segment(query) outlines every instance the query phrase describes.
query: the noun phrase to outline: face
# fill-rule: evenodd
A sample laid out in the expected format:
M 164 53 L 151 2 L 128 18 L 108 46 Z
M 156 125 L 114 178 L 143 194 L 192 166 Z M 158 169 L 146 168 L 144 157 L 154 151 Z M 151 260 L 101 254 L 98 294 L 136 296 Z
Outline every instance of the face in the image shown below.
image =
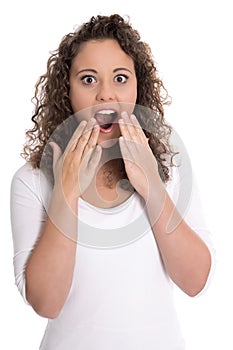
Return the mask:
M 72 107 L 79 120 L 86 119 L 95 118 L 100 126 L 100 133 L 98 143 L 103 145 L 106 141 L 113 140 L 117 140 L 121 134 L 118 124 L 118 120 L 121 116 L 121 111 L 126 111 L 132 113 L 137 96 L 137 83 L 133 59 L 124 52 L 116 40 L 108 39 L 103 40 L 95 40 L 82 44 L 81 50 L 73 60 L 70 72 L 70 91 L 69 95 Z

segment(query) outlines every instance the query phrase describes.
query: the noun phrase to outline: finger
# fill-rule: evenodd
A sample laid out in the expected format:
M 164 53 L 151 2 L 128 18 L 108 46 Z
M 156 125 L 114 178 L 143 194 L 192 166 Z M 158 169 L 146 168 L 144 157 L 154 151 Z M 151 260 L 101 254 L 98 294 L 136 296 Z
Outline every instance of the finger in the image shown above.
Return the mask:
M 84 192 L 87 187 L 87 182 L 93 179 L 95 175 L 98 165 L 99 164 L 102 152 L 102 149 L 100 145 L 97 145 L 94 150 L 93 152 L 89 152 L 89 154 L 82 160 L 81 165 L 79 169 L 79 173 L 78 173 L 80 181 L 79 182 L 79 189 L 81 194 L 84 193 Z
M 141 138 L 139 133 L 141 128 L 139 123 L 137 123 L 137 121 L 133 120 L 137 117 L 130 118 L 126 112 L 123 112 L 122 115 L 122 120 L 121 118 L 120 123 L 123 127 L 122 132 L 122 134 L 126 140 L 127 139 L 133 140 L 138 143 L 144 142 Z
M 88 143 L 87 143 L 83 153 L 83 157 L 85 157 L 88 152 L 92 152 L 94 149 L 96 147 L 99 135 L 100 129 L 98 124 L 95 124 L 92 130 L 92 132 L 89 139 Z
M 119 125 L 121 132 L 121 133 L 125 140 L 126 139 L 131 139 L 131 137 L 128 126 L 129 122 L 129 120 L 127 116 L 127 113 L 125 112 L 122 113 L 122 118 L 119 119 Z
M 90 158 L 88 163 L 88 167 L 91 171 L 96 169 L 100 161 L 102 152 L 102 149 L 100 145 L 97 145 L 92 153 L 91 157 Z
M 129 166 L 133 164 L 134 160 L 134 158 L 132 152 L 132 151 L 129 146 L 132 141 L 127 140 L 125 139 L 121 136 L 119 139 L 119 143 L 122 155 L 124 162 L 127 162 Z
M 80 122 L 80 123 L 74 132 L 68 144 L 64 153 L 66 155 L 69 151 L 73 151 L 75 149 L 77 142 L 79 139 L 87 124 L 87 121 L 84 120 Z
M 145 145 L 149 144 L 148 143 L 148 140 L 145 135 L 143 130 L 139 122 L 134 114 L 133 113 L 130 117 L 130 119 L 133 126 L 134 124 L 134 128 L 136 135 L 137 133 L 137 138 L 140 139 L 141 143 Z
M 129 129 L 129 132 L 131 136 L 131 140 L 132 138 L 137 144 L 141 144 L 148 147 L 148 140 L 149 140 L 146 136 L 137 118 L 134 114 L 131 114 L 130 119 L 128 116 L 128 118 L 130 121 L 131 122 L 127 124 Z
M 138 129 L 137 131 L 138 127 L 138 124 L 136 127 L 134 122 L 125 111 L 124 113 L 123 111 L 122 116 L 123 120 L 125 120 L 128 130 L 130 136 L 130 140 L 131 139 L 138 142 L 141 140 L 138 137 L 138 131 L 137 133 Z
M 93 131 L 93 129 L 96 124 L 96 120 L 93 118 L 91 118 L 88 122 L 82 133 L 76 143 L 76 145 L 73 150 L 74 151 L 76 152 L 76 156 L 80 158 L 83 156 L 84 150 L 88 143 L 90 138 Z

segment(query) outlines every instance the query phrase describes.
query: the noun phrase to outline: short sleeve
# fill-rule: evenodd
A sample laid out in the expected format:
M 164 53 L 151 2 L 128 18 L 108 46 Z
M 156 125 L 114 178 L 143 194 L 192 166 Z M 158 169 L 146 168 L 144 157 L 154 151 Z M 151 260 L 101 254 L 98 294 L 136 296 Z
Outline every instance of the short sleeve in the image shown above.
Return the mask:
M 27 303 L 25 292 L 25 268 L 28 258 L 36 243 L 40 235 L 41 229 L 46 218 L 46 212 L 43 205 L 43 201 L 41 200 L 39 182 L 39 169 L 33 169 L 29 164 L 25 164 L 14 174 L 11 185 L 11 221 L 14 255 L 13 261 L 15 278 L 15 282 L 25 302 Z

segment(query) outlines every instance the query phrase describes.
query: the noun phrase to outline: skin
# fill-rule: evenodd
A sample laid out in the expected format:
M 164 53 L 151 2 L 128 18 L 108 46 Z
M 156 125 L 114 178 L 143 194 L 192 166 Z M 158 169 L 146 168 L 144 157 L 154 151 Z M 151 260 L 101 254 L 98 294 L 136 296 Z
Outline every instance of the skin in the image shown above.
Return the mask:
M 210 270 L 211 262 L 211 257 L 208 248 L 200 238 L 186 223 L 180 215 L 171 199 L 166 191 L 158 173 L 157 163 L 148 144 L 144 134 L 136 118 L 125 116 L 120 122 L 123 137 L 120 140 L 121 149 L 125 163 L 127 174 L 132 184 L 140 195 L 144 198 L 149 217 L 155 238 L 159 248 L 166 270 L 171 278 L 184 292 L 190 296 L 195 296 L 202 290 L 205 284 Z
M 166 270 L 175 283 L 186 293 L 191 296 L 195 295 L 204 287 L 211 265 L 210 254 L 205 244 L 191 228 L 181 218 L 165 189 L 159 175 L 157 162 L 149 146 L 148 141 L 137 120 L 131 113 L 137 96 L 137 84 L 134 66 L 132 59 L 124 53 L 116 41 L 107 39 L 100 41 L 92 41 L 85 43 L 73 61 L 70 73 L 70 98 L 72 106 L 78 117 L 83 119 L 76 130 L 63 155 L 57 145 L 53 142 L 55 185 L 52 194 L 48 217 L 42 230 L 41 236 L 27 263 L 26 272 L 26 295 L 29 302 L 37 313 L 45 317 L 54 318 L 58 315 L 65 301 L 71 286 L 75 261 L 77 233 L 77 198 L 82 197 L 89 202 L 100 207 L 107 207 L 117 205 L 126 199 L 131 194 L 126 191 L 118 191 L 116 177 L 113 188 L 109 188 L 104 182 L 103 167 L 116 149 L 116 140 L 118 141 L 128 177 L 134 188 L 144 199 L 155 238 L 159 247 Z M 101 133 L 100 128 L 93 116 L 97 108 L 101 108 L 105 105 L 119 107 L 117 123 L 109 134 Z M 179 225 L 171 225 L 171 217 L 178 219 Z M 172 229 L 172 233 L 166 234 L 169 222 Z M 111 163 L 117 172 L 117 161 Z M 121 109 L 126 106 L 125 111 Z M 80 114 L 84 109 L 85 113 Z
M 93 111 L 104 108 L 115 109 L 118 111 L 118 118 L 123 110 L 128 109 L 129 114 L 133 109 L 133 107 L 136 102 L 137 94 L 137 83 L 133 60 L 123 52 L 116 40 L 107 40 L 99 41 L 92 41 L 82 44 L 80 52 L 72 62 L 70 74 L 70 98 L 72 107 L 74 112 L 78 112 L 84 110 L 87 112 L 82 115 L 82 119 L 89 120 L 94 113 Z M 107 135 L 101 132 L 97 141 L 105 148 L 108 144 L 108 140 L 118 139 L 121 134 L 117 122 L 112 133 Z

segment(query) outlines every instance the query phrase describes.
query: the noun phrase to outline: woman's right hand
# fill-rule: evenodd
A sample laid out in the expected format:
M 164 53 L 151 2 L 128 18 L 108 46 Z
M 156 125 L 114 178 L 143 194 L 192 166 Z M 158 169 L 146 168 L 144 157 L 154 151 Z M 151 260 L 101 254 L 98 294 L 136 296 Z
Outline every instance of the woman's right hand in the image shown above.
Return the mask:
M 88 122 L 84 121 L 81 122 L 75 131 L 68 144 L 63 154 L 59 146 L 54 142 L 49 143 L 53 149 L 53 168 L 55 185 L 54 183 L 54 191 L 58 191 L 63 194 L 70 207 L 73 207 L 77 201 L 77 198 L 81 196 L 88 187 L 93 179 L 97 169 L 102 153 L 102 148 L 97 143 L 100 129 L 94 118 L 91 118 Z
M 94 118 L 86 122 L 84 121 L 80 123 L 70 140 L 64 152 L 60 148 L 55 142 L 50 142 L 53 152 L 54 187 L 51 196 L 47 214 L 47 220 L 41 224 L 40 236 L 27 262 L 25 271 L 26 287 L 26 296 L 27 300 L 38 314 L 47 318 L 54 318 L 58 316 L 66 300 L 70 290 L 72 283 L 76 257 L 76 251 L 78 236 L 78 212 L 77 199 L 91 183 L 97 170 L 102 151 L 101 147 L 97 145 L 99 132 L 99 128 Z M 35 228 L 29 227 L 29 232 Z M 36 218 L 36 225 L 40 218 Z

